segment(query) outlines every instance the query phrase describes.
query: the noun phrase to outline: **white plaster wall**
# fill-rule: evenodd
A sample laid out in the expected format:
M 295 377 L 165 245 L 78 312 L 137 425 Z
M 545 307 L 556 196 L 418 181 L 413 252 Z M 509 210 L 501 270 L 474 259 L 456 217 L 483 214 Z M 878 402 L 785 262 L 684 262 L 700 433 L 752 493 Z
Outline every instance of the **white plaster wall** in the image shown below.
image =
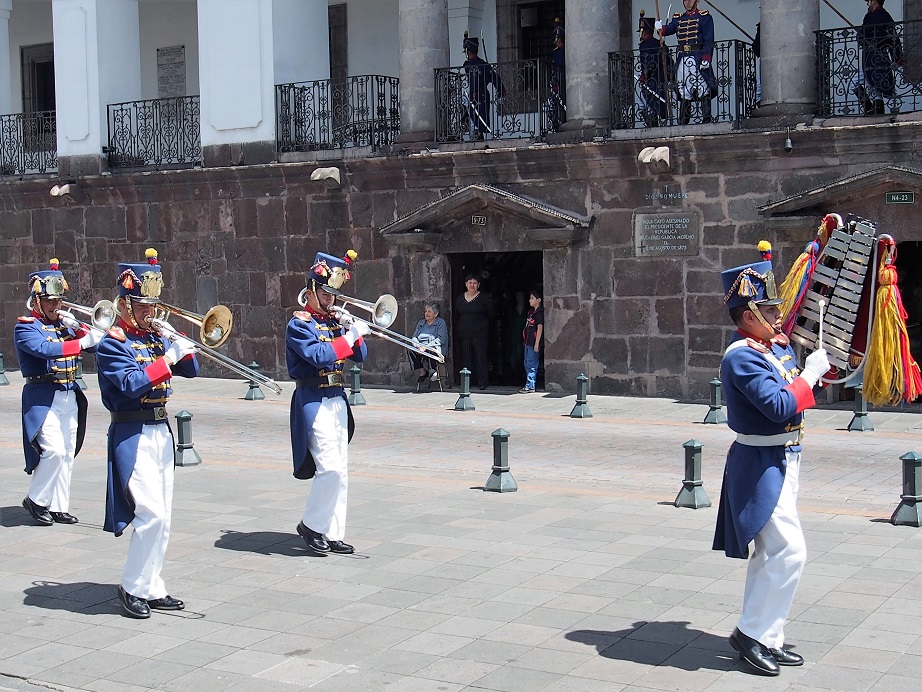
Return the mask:
M 322 80 L 330 79 L 328 5 L 326 0 L 273 0 L 274 84 Z
M 399 77 L 398 24 L 398 0 L 350 0 L 347 4 L 348 44 L 348 67 L 350 76 L 363 75 L 378 75 Z M 340 4 L 340 0 L 330 0 L 329 5 Z
M 141 0 L 139 11 L 140 23 L 141 75 L 142 99 L 154 99 L 158 97 L 157 67 L 157 49 L 181 45 L 185 46 L 186 75 L 186 95 L 196 95 L 200 93 L 199 79 L 198 24 L 196 0 Z
M 53 42 L 51 0 L 14 0 L 10 21 L 10 55 L 12 112 L 22 112 L 21 47 Z

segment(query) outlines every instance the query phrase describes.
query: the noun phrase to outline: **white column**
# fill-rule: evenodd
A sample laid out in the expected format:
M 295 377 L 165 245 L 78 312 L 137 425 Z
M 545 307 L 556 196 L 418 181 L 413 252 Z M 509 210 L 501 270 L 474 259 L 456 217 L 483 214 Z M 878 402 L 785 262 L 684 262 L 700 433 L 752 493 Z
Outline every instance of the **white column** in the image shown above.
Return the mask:
M 9 22 L 12 10 L 12 0 L 0 0 L 0 114 L 8 114 L 12 112 L 12 84 L 9 27 Z
M 759 116 L 805 115 L 816 112 L 817 83 L 816 78 L 816 37 L 814 32 L 819 29 L 819 0 L 806 0 L 802 2 L 784 5 L 781 3 L 762 3 L 760 21 L 761 56 L 760 65 L 762 88 L 761 107 L 755 112 Z
M 327 2 L 305 2 L 301 0 L 273 0 L 273 14 L 272 12 L 275 83 L 279 84 L 330 79 L 328 6 Z
M 52 12 L 54 43 L 57 138 L 60 173 L 64 175 L 90 174 L 102 170 L 102 147 L 108 142 L 107 104 L 141 99 L 138 0 L 52 0 Z
M 401 139 L 406 141 L 431 140 L 434 136 L 435 125 L 434 82 L 434 69 L 451 66 L 448 54 L 448 28 L 446 0 L 399 0 L 399 58 Z
M 562 129 L 596 131 L 603 127 L 609 120 L 609 93 L 608 52 L 620 44 L 620 21 L 617 2 L 610 0 L 583 0 L 567 4 L 564 22 L 566 51 L 567 122 Z
M 272 0 L 197 0 L 199 40 L 201 142 L 205 166 L 235 165 L 275 161 L 273 10 Z

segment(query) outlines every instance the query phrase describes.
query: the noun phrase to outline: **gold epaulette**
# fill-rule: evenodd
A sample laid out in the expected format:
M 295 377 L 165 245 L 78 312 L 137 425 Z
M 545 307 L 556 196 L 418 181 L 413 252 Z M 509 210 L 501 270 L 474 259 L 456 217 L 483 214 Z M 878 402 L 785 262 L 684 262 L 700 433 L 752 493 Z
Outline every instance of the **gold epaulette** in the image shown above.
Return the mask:
M 21 316 L 18 318 L 18 322 L 23 323 L 33 323 L 36 319 L 32 316 Z
M 747 338 L 746 341 L 748 346 L 762 353 L 769 353 L 770 349 L 760 342 L 750 338 Z
M 700 10 L 697 12 L 701 15 L 708 15 L 710 11 L 706 10 Z
M 676 12 L 673 16 L 674 18 L 678 18 L 682 16 L 683 16 L 684 13 L 680 13 Z
M 303 321 L 309 322 L 313 321 L 310 312 L 305 311 L 295 311 L 292 315 L 296 318 Z
M 126 335 L 123 329 L 117 326 L 114 326 L 107 330 L 107 334 L 117 340 L 124 343 L 127 339 Z

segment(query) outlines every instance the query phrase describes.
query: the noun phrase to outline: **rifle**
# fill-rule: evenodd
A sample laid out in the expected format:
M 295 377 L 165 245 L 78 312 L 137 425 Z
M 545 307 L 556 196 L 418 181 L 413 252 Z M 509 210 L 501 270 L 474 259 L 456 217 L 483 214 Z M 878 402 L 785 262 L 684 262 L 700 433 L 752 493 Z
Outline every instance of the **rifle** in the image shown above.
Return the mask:
M 709 6 L 713 9 L 738 30 L 745 36 L 750 40 L 750 42 L 754 41 L 754 37 L 746 31 L 738 24 L 734 21 L 725 13 L 718 8 L 714 3 L 709 0 L 705 0 Z
M 659 45 L 660 43 L 659 55 L 663 78 L 663 88 L 666 94 L 666 101 L 670 120 L 673 112 L 671 93 L 667 56 L 664 52 L 665 44 L 664 45 L 665 38 L 661 30 L 659 33 Z M 660 15 L 659 5 L 658 0 L 655 0 L 655 11 L 658 19 L 661 23 L 663 19 Z M 671 3 L 669 7 L 669 12 L 671 12 Z
M 823 0 L 827 6 L 853 29 L 858 28 L 848 20 L 829 0 Z

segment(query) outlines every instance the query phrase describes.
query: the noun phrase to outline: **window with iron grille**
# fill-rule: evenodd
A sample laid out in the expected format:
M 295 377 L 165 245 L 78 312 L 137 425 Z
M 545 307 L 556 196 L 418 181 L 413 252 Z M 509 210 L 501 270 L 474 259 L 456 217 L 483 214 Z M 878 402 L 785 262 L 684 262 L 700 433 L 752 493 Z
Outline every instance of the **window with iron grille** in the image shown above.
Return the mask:
M 550 60 L 553 49 L 553 31 L 555 18 L 560 18 L 565 28 L 565 0 L 547 0 L 518 5 L 519 46 L 520 50 L 519 60 L 539 59 Z

